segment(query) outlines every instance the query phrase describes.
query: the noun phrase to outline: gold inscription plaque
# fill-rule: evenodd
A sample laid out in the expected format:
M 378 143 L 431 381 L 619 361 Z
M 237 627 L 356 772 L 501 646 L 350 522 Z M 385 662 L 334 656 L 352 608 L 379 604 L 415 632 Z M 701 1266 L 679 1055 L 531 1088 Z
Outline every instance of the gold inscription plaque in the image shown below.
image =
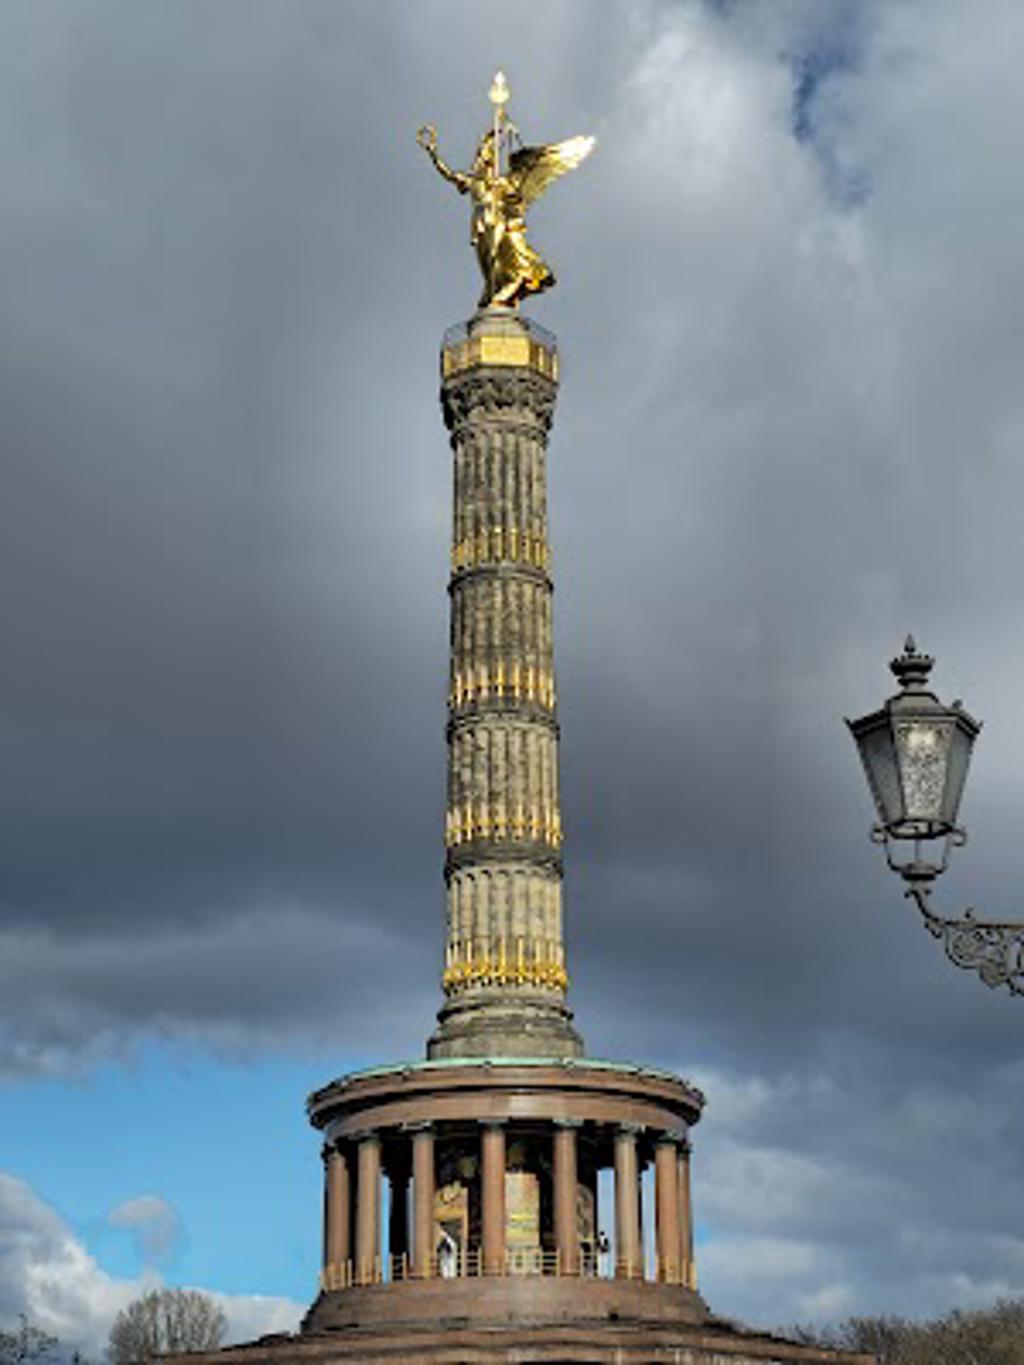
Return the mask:
M 532 1172 L 511 1170 L 506 1172 L 505 1183 L 506 1205 L 506 1242 L 508 1274 L 538 1274 L 541 1267 L 540 1213 L 540 1192 L 538 1176 Z

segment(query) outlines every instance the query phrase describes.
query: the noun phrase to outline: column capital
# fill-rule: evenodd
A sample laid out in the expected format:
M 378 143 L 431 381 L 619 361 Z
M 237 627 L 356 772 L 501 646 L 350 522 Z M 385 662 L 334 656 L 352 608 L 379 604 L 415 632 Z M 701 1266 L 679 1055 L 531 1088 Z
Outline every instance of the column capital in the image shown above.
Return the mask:
M 672 1129 L 663 1131 L 657 1135 L 656 1141 L 658 1145 L 669 1145 L 681 1149 L 688 1146 L 687 1139 L 685 1131 L 678 1129 Z
M 505 1130 L 509 1119 L 503 1117 L 499 1118 L 487 1117 L 477 1118 L 478 1125 L 485 1129 L 490 1129 Z
M 644 1130 L 644 1125 L 632 1122 L 623 1122 L 616 1125 L 616 1138 L 630 1137 L 635 1138 L 641 1134 Z
M 433 1133 L 435 1128 L 434 1120 L 418 1120 L 402 1123 L 399 1130 L 414 1137 L 422 1133 Z
M 559 1117 L 552 1120 L 553 1126 L 557 1129 L 579 1130 L 583 1125 L 584 1120 L 575 1118 L 563 1118 Z
M 380 1135 L 377 1129 L 371 1128 L 351 1133 L 350 1137 L 352 1141 L 360 1145 L 371 1143 L 380 1143 Z

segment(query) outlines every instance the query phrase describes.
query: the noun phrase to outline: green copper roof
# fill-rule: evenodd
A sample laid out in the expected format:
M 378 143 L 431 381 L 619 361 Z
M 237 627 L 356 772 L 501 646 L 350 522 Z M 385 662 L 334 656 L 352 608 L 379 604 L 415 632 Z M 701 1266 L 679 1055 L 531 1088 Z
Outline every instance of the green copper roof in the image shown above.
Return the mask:
M 675 1081 L 682 1080 L 675 1073 L 659 1068 L 595 1058 L 552 1059 L 532 1056 L 528 1057 L 498 1056 L 412 1061 L 371 1067 L 348 1073 L 336 1079 L 346 1081 L 411 1072 L 426 1072 L 465 1067 L 560 1067 L 566 1070 L 589 1070 L 618 1071 L 637 1076 L 648 1076 Z

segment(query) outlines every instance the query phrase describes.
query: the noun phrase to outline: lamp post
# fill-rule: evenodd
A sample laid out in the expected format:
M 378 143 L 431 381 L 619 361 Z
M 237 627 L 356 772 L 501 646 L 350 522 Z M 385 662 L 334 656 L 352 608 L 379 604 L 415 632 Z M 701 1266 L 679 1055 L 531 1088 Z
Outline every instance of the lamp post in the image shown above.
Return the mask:
M 959 918 L 942 918 L 931 909 L 930 900 L 936 878 L 947 868 L 951 849 L 966 843 L 966 832 L 956 821 L 973 745 L 982 725 L 964 710 L 960 700 L 945 707 L 927 685 L 934 658 L 918 652 L 913 638 L 908 635 L 903 652 L 889 664 L 902 689 L 875 712 L 847 723 L 856 742 L 879 818 L 872 830 L 872 841 L 884 845 L 888 866 L 906 882 L 905 895 L 914 900 L 930 933 L 941 940 L 948 958 L 957 966 L 974 970 L 989 987 L 1006 985 L 1013 994 L 1024 994 L 1024 923 L 982 921 L 969 909 Z

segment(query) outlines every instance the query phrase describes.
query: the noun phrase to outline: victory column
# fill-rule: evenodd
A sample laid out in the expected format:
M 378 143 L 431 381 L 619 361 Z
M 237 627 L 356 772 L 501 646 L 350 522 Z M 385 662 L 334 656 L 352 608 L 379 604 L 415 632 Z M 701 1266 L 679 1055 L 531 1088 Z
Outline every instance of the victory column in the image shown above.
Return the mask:
M 322 1287 L 297 1336 L 270 1338 L 222 1353 L 186 1357 L 191 1365 L 229 1358 L 238 1365 L 372 1361 L 676 1363 L 680 1365 L 745 1365 L 795 1361 L 866 1365 L 867 1358 L 787 1342 L 715 1319 L 696 1290 L 690 1189 L 690 1130 L 700 1117 L 704 1098 L 694 1086 L 662 1070 L 586 1058 L 566 1004 L 567 976 L 562 925 L 562 840 L 546 486 L 547 441 L 559 382 L 555 337 L 518 313 L 519 302 L 554 285 L 554 273 L 526 239 L 525 211 L 555 179 L 581 164 L 595 145 L 589 136 L 538 147 L 523 146 L 506 110 L 508 86 L 499 72 L 490 91 L 494 117 L 467 172 L 443 162 L 432 126 L 417 135 L 441 176 L 472 201 L 471 239 L 484 281 L 475 316 L 445 334 L 441 352 L 441 403 L 454 457 L 446 851 L 447 930 L 442 985 L 445 999 L 424 1061 L 378 1067 L 339 1078 L 309 1096 L 309 1120 L 322 1133 L 325 1176 Z M 607 1249 L 597 1221 L 600 1172 L 610 1172 L 614 1206 L 613 1245 Z M 653 1166 L 653 1200 L 645 1198 L 643 1172 Z
M 564 1003 L 567 978 L 562 927 L 561 817 L 558 796 L 558 749 L 547 526 L 546 450 L 557 390 L 557 354 L 552 336 L 518 317 L 519 300 L 553 285 L 554 274 L 526 240 L 524 211 L 554 179 L 581 163 L 594 143 L 584 136 L 548 147 L 511 149 L 514 131 L 505 114 L 508 86 L 499 72 L 491 89 L 495 123 L 481 140 L 470 172 L 452 171 L 439 156 L 434 128 L 421 128 L 418 138 L 442 176 L 473 201 L 471 237 L 484 281 L 478 312 L 469 324 L 449 330 L 442 349 L 442 405 L 454 455 L 446 848 L 447 934 L 442 1023 L 429 1048 L 430 1058 L 476 1055 L 572 1057 L 583 1051 Z

